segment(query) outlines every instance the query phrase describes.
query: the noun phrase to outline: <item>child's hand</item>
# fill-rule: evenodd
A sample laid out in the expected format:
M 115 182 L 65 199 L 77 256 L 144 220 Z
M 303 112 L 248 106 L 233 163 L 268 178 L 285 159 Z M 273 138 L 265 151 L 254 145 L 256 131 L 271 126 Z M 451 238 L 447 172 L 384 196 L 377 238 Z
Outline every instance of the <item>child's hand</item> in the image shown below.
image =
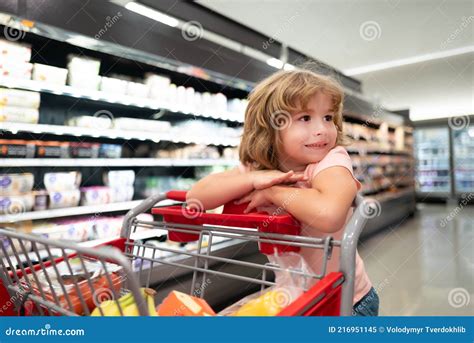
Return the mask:
M 290 170 L 289 172 L 285 173 L 278 170 L 263 170 L 259 171 L 253 171 L 253 187 L 257 190 L 268 188 L 274 185 L 281 184 L 288 184 L 295 183 L 299 181 L 306 181 L 309 179 L 301 172 L 296 173 Z
M 272 205 L 272 203 L 269 198 L 269 194 L 270 190 L 268 187 L 267 189 L 257 190 L 255 190 L 238 200 L 233 203 L 238 204 L 240 204 L 249 202 L 248 206 L 247 207 L 244 211 L 244 213 L 248 213 L 260 206 L 268 206 Z

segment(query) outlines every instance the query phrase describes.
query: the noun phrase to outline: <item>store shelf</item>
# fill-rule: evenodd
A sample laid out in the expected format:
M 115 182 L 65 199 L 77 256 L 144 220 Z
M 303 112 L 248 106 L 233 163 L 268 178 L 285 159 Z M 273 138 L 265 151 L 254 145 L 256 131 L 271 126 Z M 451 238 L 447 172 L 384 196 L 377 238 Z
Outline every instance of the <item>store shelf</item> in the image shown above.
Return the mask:
M 0 86 L 17 89 L 33 91 L 88 100 L 106 102 L 112 104 L 118 104 L 126 106 L 130 106 L 147 109 L 156 109 L 154 110 L 164 109 L 172 112 L 181 113 L 185 115 L 195 116 L 243 123 L 243 119 L 236 118 L 239 114 L 229 112 L 223 113 L 202 113 L 163 103 L 153 99 L 145 98 L 141 98 L 125 95 L 117 95 L 112 93 L 101 91 L 78 88 L 65 85 L 53 85 L 38 81 L 26 79 L 20 79 L 8 77 L 3 77 L 0 81 Z
M 109 167 L 120 167 L 124 166 L 131 167 L 155 167 L 196 166 L 230 165 L 231 166 L 238 165 L 238 161 L 233 160 L 215 159 L 176 159 L 154 158 L 120 158 L 116 159 L 110 158 L 93 158 L 89 159 L 85 158 L 75 159 L 65 159 L 37 158 L 29 159 L 25 158 L 19 159 L 6 158 L 4 159 L 0 159 L 0 166 L 3 167 L 90 167 L 94 166 Z
M 8 215 L 0 215 L 0 223 L 13 223 L 21 221 L 31 220 L 48 219 L 62 217 L 66 217 L 96 213 L 102 213 L 128 210 L 140 204 L 143 200 L 135 200 L 126 202 L 89 206 L 83 206 L 67 208 L 53 209 L 49 210 L 28 212 Z
M 20 132 L 27 132 L 37 134 L 70 135 L 80 137 L 87 136 L 97 138 L 102 137 L 112 139 L 122 139 L 127 140 L 134 139 L 144 141 L 154 141 L 152 142 L 168 141 L 176 143 L 213 145 L 232 146 L 237 146 L 239 143 L 239 138 L 214 137 L 210 135 L 201 136 L 177 135 L 173 135 L 169 133 L 158 133 L 138 131 L 129 130 L 103 129 L 57 125 L 38 124 L 16 123 L 1 122 L 0 125 L 0 131 L 8 131 L 14 134 Z

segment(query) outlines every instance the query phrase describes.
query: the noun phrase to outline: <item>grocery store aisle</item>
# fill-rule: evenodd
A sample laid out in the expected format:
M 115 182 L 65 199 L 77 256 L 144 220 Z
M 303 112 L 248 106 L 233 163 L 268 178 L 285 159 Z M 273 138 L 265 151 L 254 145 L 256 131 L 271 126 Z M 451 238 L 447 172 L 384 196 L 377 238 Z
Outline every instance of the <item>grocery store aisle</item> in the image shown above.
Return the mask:
M 474 210 L 472 206 L 463 208 L 443 205 L 418 204 L 418 211 L 414 218 L 409 218 L 398 226 L 394 226 L 362 242 L 359 248 L 360 255 L 364 259 L 368 273 L 381 298 L 380 314 L 399 316 L 428 315 L 474 315 L 474 251 L 470 250 L 474 236 Z

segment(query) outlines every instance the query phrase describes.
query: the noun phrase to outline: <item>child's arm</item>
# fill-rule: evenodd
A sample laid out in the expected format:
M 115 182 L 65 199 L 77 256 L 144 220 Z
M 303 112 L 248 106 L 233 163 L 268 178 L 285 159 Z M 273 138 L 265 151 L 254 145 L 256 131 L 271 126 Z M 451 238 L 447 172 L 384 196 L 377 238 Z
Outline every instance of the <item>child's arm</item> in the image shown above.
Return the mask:
M 195 202 L 200 202 L 204 210 L 216 208 L 232 200 L 239 198 L 255 189 L 264 189 L 280 183 L 293 183 L 299 181 L 305 180 L 304 176 L 300 173 L 289 172 L 285 173 L 275 170 L 254 171 L 242 172 L 237 168 L 228 171 L 212 174 L 205 177 L 196 183 L 187 193 L 186 200 L 188 203 Z
M 302 223 L 321 231 L 331 233 L 339 230 L 345 223 L 348 211 L 357 193 L 357 187 L 351 174 L 346 168 L 339 166 L 335 166 L 326 169 L 317 174 L 313 179 L 311 189 L 304 189 L 282 186 L 278 185 L 259 191 L 260 194 L 254 194 L 249 197 L 243 198 L 241 202 L 252 200 L 249 206 L 252 208 L 259 206 L 259 203 L 270 202 L 278 206 L 283 208 Z

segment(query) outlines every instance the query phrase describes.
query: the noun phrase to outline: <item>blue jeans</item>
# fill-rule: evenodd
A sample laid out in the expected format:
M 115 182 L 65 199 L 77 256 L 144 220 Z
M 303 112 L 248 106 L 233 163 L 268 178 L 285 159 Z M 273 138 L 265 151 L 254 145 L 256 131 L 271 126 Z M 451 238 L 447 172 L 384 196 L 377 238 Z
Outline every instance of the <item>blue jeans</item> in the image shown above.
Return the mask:
M 379 308 L 379 298 L 376 290 L 372 287 L 367 294 L 363 297 L 353 306 L 352 315 L 355 316 L 378 316 Z

